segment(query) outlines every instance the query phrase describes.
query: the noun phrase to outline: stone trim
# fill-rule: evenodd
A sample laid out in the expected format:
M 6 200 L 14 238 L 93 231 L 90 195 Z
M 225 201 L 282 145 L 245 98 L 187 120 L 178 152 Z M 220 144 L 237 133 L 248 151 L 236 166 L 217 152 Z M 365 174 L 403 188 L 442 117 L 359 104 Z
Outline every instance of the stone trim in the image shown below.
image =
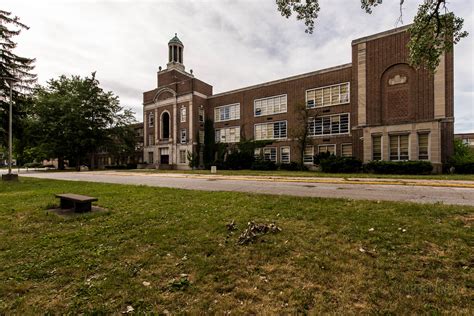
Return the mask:
M 358 45 L 357 60 L 358 64 L 357 69 L 358 69 L 357 74 L 357 84 L 358 98 L 357 102 L 358 124 L 359 126 L 363 126 L 367 124 L 366 101 L 366 87 L 367 75 L 366 62 L 367 64 L 366 57 L 366 43 L 362 43 Z
M 363 130 L 363 159 L 364 163 L 368 162 L 372 160 L 372 136 L 375 135 L 382 136 L 382 160 L 389 160 L 390 156 L 390 145 L 389 136 L 392 135 L 409 134 L 409 160 L 418 160 L 418 133 L 424 133 L 429 132 L 429 155 L 430 161 L 434 164 L 441 164 L 441 133 L 439 121 L 431 121 L 429 122 L 404 124 L 398 125 L 389 125 L 374 127 L 365 127 Z
M 446 117 L 446 67 L 445 54 L 443 53 L 440 58 L 440 61 L 434 75 L 434 115 L 435 119 L 444 118 Z

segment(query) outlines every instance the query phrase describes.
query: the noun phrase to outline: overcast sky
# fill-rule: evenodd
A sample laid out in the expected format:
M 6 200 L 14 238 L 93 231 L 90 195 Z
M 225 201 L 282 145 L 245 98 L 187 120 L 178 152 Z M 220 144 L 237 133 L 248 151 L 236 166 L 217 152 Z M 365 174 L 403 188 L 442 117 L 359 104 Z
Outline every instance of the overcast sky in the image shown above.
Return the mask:
M 305 34 L 303 23 L 292 18 L 287 20 L 280 16 L 274 0 L 107 0 L 63 0 L 59 1 L 37 0 L 2 0 L 1 8 L 18 16 L 31 28 L 15 39 L 19 42 L 17 53 L 26 57 L 36 57 L 36 71 L 41 85 L 54 76 L 75 74 L 86 76 L 95 70 L 103 87 L 119 96 L 122 104 L 135 110 L 138 121 L 142 121 L 142 92 L 156 88 L 156 73 L 159 66 L 167 66 L 167 42 L 176 32 L 185 45 L 184 62 L 187 70 L 193 69 L 196 77 L 213 85 L 215 93 L 351 62 L 351 40 L 395 27 L 399 13 L 398 0 L 387 0 L 370 15 L 361 10 L 359 0 L 320 0 L 321 9 L 314 34 Z M 473 4 L 471 0 L 452 0 L 448 8 L 465 19 L 465 28 L 471 35 L 455 47 L 455 100 L 456 132 L 474 132 L 474 53 Z M 405 24 L 410 23 L 421 0 L 405 0 L 403 19 Z

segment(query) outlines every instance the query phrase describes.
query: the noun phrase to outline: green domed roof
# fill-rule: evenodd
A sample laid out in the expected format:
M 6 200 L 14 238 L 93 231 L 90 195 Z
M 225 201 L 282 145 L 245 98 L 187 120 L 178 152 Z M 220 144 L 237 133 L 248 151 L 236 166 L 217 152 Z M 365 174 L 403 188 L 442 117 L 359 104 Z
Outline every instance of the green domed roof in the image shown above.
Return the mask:
M 175 36 L 170 40 L 168 44 L 178 44 L 183 46 L 183 44 L 177 36 L 177 33 L 175 33 Z

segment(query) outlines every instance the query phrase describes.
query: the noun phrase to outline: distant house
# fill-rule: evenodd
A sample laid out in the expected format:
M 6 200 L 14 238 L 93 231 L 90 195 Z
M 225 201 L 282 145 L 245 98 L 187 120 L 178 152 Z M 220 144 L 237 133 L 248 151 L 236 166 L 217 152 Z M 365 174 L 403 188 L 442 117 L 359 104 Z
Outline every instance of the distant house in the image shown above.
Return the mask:
M 204 138 L 204 118 L 213 119 L 216 141 L 223 143 L 238 143 L 241 139 L 270 140 L 271 144 L 258 150 L 260 156 L 277 163 L 287 163 L 300 160 L 298 145 L 290 132 L 301 123 L 295 119 L 294 110 L 297 104 L 305 104 L 312 117 L 308 123 L 308 131 L 312 144 L 305 149 L 304 162 L 312 166 L 314 154 L 329 152 L 339 156 L 354 156 L 365 162 L 373 160 L 430 160 L 438 173 L 453 151 L 454 120 L 453 89 L 453 53 L 442 54 L 438 69 L 433 74 L 426 70 L 412 68 L 408 62 L 409 52 L 407 46 L 410 37 L 406 26 L 352 41 L 352 63 L 341 65 L 217 94 L 213 94 L 213 86 L 195 78 L 192 71 L 187 72 L 183 63 L 184 45 L 176 35 L 168 43 L 168 61 L 166 69 L 160 69 L 157 74 L 157 86 L 143 94 L 144 120 L 144 160 L 161 168 L 188 169 L 188 152 L 197 153 L 197 149 Z M 232 76 L 231 67 L 222 70 L 222 76 Z M 316 57 L 308 55 L 308 59 Z
M 132 125 L 135 133 L 135 151 L 132 155 L 128 154 L 114 154 L 110 152 L 105 148 L 96 155 L 95 164 L 95 168 L 103 168 L 107 166 L 111 166 L 143 163 L 143 140 L 144 136 L 143 129 L 143 123 L 137 123 Z
M 461 134 L 456 134 L 454 135 L 455 139 L 461 139 L 463 143 L 468 145 L 471 149 L 474 149 L 474 133 L 459 133 Z

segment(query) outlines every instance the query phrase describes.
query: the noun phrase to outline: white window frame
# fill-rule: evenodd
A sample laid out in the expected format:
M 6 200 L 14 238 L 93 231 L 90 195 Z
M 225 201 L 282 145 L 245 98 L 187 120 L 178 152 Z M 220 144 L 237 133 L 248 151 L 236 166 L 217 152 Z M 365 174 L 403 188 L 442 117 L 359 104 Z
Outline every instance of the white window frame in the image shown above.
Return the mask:
M 199 122 L 201 122 L 201 123 L 205 121 L 205 110 L 202 108 L 199 109 L 198 118 Z
M 313 117 L 309 118 L 308 123 L 308 130 L 310 126 L 310 124 L 309 126 L 311 120 L 313 121 L 315 126 L 316 126 L 316 124 L 315 120 L 320 118 L 322 119 L 328 116 L 331 121 L 331 117 L 338 116 L 341 118 L 342 115 L 347 115 L 348 117 L 348 127 L 347 132 L 341 133 L 333 133 L 332 130 L 332 125 L 330 125 L 330 133 L 328 134 L 324 134 L 324 122 L 322 122 L 321 129 L 322 134 L 312 134 L 313 131 L 309 130 L 308 132 L 308 136 L 311 137 L 323 137 L 339 135 L 350 135 L 351 127 L 351 120 L 350 113 L 347 112 L 343 113 L 318 116 L 314 118 Z M 339 131 L 341 129 L 340 125 L 339 127 Z M 316 129 L 314 126 L 314 133 Z
M 418 131 L 417 136 L 418 160 L 429 161 L 431 160 L 431 133 L 427 131 L 428 132 L 419 132 Z M 418 156 L 420 156 L 420 148 L 419 143 L 420 145 L 419 139 L 420 135 L 427 135 L 428 140 L 427 151 L 428 156 L 426 159 L 422 159 Z
M 389 149 L 389 157 L 388 157 L 390 161 L 409 161 L 410 159 L 411 139 L 409 138 L 411 138 L 409 133 L 405 133 L 407 134 L 389 134 L 389 143 L 388 141 Z M 400 159 L 401 153 L 401 146 L 400 138 L 401 136 L 405 136 L 408 138 L 407 159 Z M 397 137 L 398 146 L 397 147 L 397 159 L 392 159 L 391 150 L 391 138 L 393 137 Z
M 186 130 L 185 128 L 180 130 L 180 143 L 183 144 L 187 143 L 187 128 Z
M 334 150 L 333 155 L 337 155 L 337 148 L 336 144 L 319 144 L 318 147 L 318 154 L 321 154 L 320 147 L 326 147 L 333 146 Z M 326 150 L 325 152 L 327 152 Z
M 214 108 L 214 116 L 215 122 L 223 122 L 227 121 L 236 120 L 240 119 L 240 103 L 234 103 L 232 104 L 225 105 L 219 106 Z M 229 109 L 229 119 L 221 119 L 221 114 L 220 116 L 222 109 L 224 109 L 228 107 Z M 237 108 L 236 112 L 235 110 L 236 116 L 235 118 L 232 118 L 231 114 L 231 110 L 233 106 L 237 107 Z M 219 113 L 219 115 L 216 114 Z
M 148 115 L 148 127 L 154 127 L 155 118 L 154 117 L 154 113 L 152 112 L 151 111 Z
M 187 162 L 187 150 L 180 149 L 179 152 L 179 163 L 182 164 L 186 164 Z M 184 162 L 181 158 L 183 157 L 181 155 L 184 151 Z
M 344 82 L 336 84 L 319 87 L 308 89 L 305 92 L 305 104 L 306 108 L 311 109 L 326 107 L 335 106 L 343 104 L 348 104 L 350 103 L 351 95 L 351 86 L 350 82 Z M 319 106 L 315 105 L 311 107 L 308 107 L 308 92 L 313 91 L 322 90 L 326 88 L 331 88 L 335 86 L 340 86 L 344 85 L 347 84 L 348 86 L 348 95 L 347 102 L 340 102 L 335 104 L 325 105 L 321 105 Z M 339 96 L 341 96 L 340 89 L 339 87 Z M 331 94 L 331 101 L 332 99 L 332 92 Z
M 283 113 L 287 113 L 288 105 L 287 94 L 280 94 L 282 95 L 277 95 L 263 98 L 255 99 L 254 102 L 254 117 L 261 117 L 270 115 L 274 115 Z M 256 114 L 257 102 L 266 100 L 267 101 L 271 99 L 280 98 L 285 96 L 285 100 L 286 106 L 284 111 L 275 112 L 266 114 L 262 114 L 258 115 Z M 280 106 L 281 108 L 281 104 L 280 102 Z
M 306 146 L 306 147 L 303 153 L 303 164 L 307 164 L 312 165 L 314 164 L 314 147 L 316 147 L 312 145 L 310 146 Z M 305 158 L 306 148 L 311 148 L 311 161 L 305 161 Z
M 268 122 L 264 123 L 254 124 L 254 136 L 255 140 L 285 140 L 288 138 L 288 124 L 287 120 L 279 120 L 281 121 L 276 121 Z M 286 136 L 284 137 L 277 137 L 279 138 L 274 137 L 275 133 L 274 128 L 273 130 L 273 134 L 271 138 L 268 137 L 268 134 L 267 137 L 268 138 L 264 138 L 258 139 L 256 131 L 257 131 L 257 126 L 266 126 L 272 124 L 274 127 L 274 124 L 278 123 L 282 123 L 280 122 L 285 122 L 286 128 Z
M 263 160 L 266 161 L 271 161 L 275 163 L 278 163 L 278 151 L 277 147 L 264 147 L 262 148 L 263 152 Z M 270 150 L 270 159 L 266 159 L 265 157 L 267 149 L 268 150 Z M 273 151 L 274 149 L 274 154 L 275 160 L 272 160 L 271 158 L 272 156 L 271 151 Z
M 180 111 L 180 121 L 181 123 L 185 123 L 187 119 L 187 111 L 186 106 L 181 106 Z
M 216 128 L 215 131 L 215 139 L 216 143 L 236 143 L 240 142 L 240 136 L 241 130 L 240 126 L 230 126 L 232 127 Z M 229 134 L 231 129 L 234 129 L 235 131 L 235 140 L 233 141 L 228 141 L 226 138 L 225 141 L 222 141 L 222 132 L 223 130 L 226 135 L 228 133 L 225 131 L 229 130 Z
M 280 149 L 280 163 L 282 163 L 289 164 L 291 161 L 291 147 L 289 146 L 281 146 Z M 283 149 L 288 149 L 288 161 L 283 161 Z
M 374 134 L 372 135 L 371 136 L 371 160 L 374 161 L 382 161 L 384 157 L 383 152 L 383 145 L 384 139 L 383 135 L 379 134 Z M 375 138 L 379 138 L 380 136 L 380 158 L 379 160 L 375 160 L 374 157 L 374 144 L 373 139 Z
M 344 157 L 353 157 L 353 145 L 352 143 L 341 143 L 341 155 L 339 156 Z M 351 147 L 351 153 L 352 155 L 350 156 L 343 156 L 343 146 L 345 145 L 350 145 Z

